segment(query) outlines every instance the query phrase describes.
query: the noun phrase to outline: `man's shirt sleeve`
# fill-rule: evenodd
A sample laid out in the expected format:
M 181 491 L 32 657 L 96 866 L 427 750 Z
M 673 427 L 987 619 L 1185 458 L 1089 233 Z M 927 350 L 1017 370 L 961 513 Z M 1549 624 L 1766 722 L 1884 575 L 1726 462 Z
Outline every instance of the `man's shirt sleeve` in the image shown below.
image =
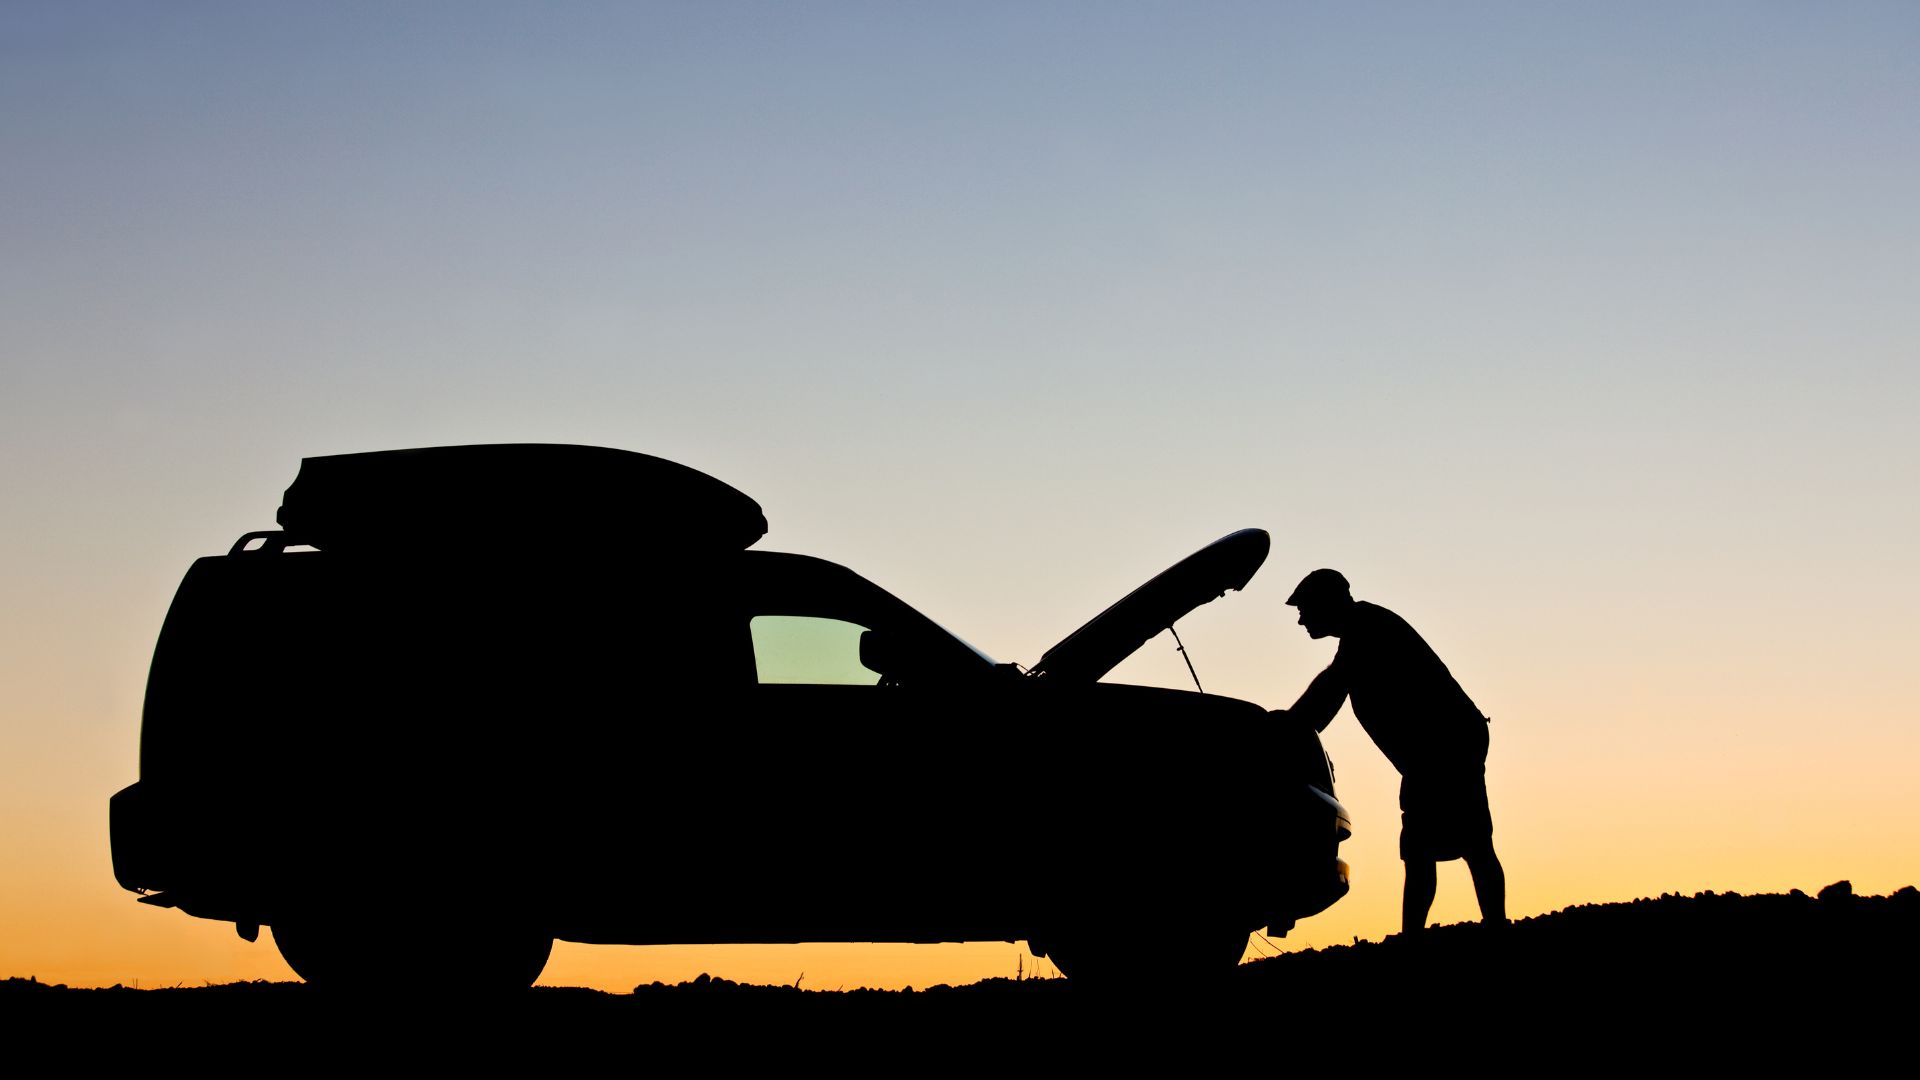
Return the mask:
M 1335 661 L 1315 677 L 1289 712 L 1289 716 L 1311 725 L 1315 731 L 1323 731 L 1332 721 L 1347 698 L 1347 689 L 1338 655 Z

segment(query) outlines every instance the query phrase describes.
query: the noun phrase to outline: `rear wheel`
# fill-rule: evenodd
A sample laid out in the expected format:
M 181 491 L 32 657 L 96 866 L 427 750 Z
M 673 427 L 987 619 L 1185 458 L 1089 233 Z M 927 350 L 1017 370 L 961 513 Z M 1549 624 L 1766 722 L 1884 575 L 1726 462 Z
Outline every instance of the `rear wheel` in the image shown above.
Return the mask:
M 303 980 L 318 987 L 371 990 L 430 981 L 458 991 L 493 992 L 524 989 L 536 981 L 550 956 L 552 937 L 535 931 L 489 926 L 430 925 L 419 936 L 400 940 L 387 925 L 362 921 L 330 912 L 292 918 L 271 926 L 275 942 L 285 960 Z

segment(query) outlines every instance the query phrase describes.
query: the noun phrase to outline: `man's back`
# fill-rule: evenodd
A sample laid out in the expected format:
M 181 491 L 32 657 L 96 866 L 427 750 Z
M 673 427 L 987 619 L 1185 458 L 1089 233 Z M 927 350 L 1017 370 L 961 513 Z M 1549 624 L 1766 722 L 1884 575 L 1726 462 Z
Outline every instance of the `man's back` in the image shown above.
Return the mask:
M 1402 775 L 1483 764 L 1487 748 L 1486 720 L 1434 651 L 1406 621 L 1384 607 L 1362 601 L 1355 602 L 1332 667 L 1349 697 L 1356 718 Z

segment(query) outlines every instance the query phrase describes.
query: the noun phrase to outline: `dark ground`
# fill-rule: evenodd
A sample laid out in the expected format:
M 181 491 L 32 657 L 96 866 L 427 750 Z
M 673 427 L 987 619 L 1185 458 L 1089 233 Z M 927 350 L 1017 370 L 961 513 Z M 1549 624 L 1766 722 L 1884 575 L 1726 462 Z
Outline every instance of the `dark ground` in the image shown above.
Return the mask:
M 0 1027 L 14 1046 L 187 1067 L 285 1062 L 291 1057 L 521 1061 L 585 1068 L 611 1051 L 631 1066 L 659 1061 L 827 1063 L 862 1071 L 960 1058 L 1017 1067 L 1074 1059 L 1173 1054 L 1352 1070 L 1416 1059 L 1449 1066 L 1559 1069 L 1598 1064 L 1657 1069 L 1794 1064 L 1812 1068 L 1861 1065 L 1890 1052 L 1896 1072 L 1920 1026 L 1920 891 L 1864 898 L 1839 882 L 1817 896 L 1702 894 L 1577 907 L 1521 921 L 1497 934 L 1472 924 L 1434 928 L 1416 942 L 1361 943 L 1252 961 L 1216 985 L 1132 986 L 1097 992 L 1059 980 L 996 980 L 916 991 L 813 991 L 707 979 L 619 994 L 542 987 L 505 999 L 466 1000 L 434 986 L 393 986 L 367 997 L 330 996 L 297 983 L 259 983 L 171 989 L 73 989 L 16 978 L 0 984 Z

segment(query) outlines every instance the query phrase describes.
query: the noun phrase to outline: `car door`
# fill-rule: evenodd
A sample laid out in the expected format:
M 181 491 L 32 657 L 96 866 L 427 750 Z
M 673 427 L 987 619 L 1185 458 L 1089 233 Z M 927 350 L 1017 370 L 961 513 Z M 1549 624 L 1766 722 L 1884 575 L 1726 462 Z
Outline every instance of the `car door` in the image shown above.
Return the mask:
M 768 802 L 761 836 L 736 840 L 756 852 L 761 877 L 796 884 L 805 898 L 792 912 L 800 936 L 855 940 L 949 940 L 978 935 L 973 926 L 995 905 L 983 903 L 988 853 L 1005 844 L 999 814 L 982 811 L 981 793 L 1006 761 L 979 729 L 992 663 L 943 653 L 923 617 L 848 570 L 823 561 L 786 557 L 767 559 L 742 596 L 742 613 L 753 652 L 752 705 L 737 734 L 753 748 L 739 756 L 750 783 L 779 797 Z

